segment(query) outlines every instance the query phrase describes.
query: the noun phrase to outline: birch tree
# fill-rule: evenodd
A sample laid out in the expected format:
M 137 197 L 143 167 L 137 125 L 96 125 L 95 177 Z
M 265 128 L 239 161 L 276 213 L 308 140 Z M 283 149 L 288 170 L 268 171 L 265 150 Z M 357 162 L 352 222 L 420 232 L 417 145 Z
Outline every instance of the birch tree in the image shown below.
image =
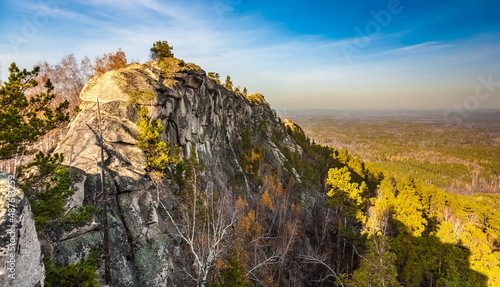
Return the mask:
M 186 271 L 189 277 L 200 287 L 206 286 L 211 271 L 215 261 L 226 255 L 233 228 L 237 220 L 237 212 L 234 206 L 235 200 L 230 191 L 226 190 L 216 192 L 213 187 L 200 188 L 200 167 L 194 151 L 192 155 L 188 161 L 188 168 L 185 174 L 185 181 L 179 191 L 169 194 L 162 192 L 160 184 L 156 184 L 157 188 L 157 201 L 164 211 L 172 227 L 174 236 L 182 240 L 193 261 L 193 267 L 191 271 Z

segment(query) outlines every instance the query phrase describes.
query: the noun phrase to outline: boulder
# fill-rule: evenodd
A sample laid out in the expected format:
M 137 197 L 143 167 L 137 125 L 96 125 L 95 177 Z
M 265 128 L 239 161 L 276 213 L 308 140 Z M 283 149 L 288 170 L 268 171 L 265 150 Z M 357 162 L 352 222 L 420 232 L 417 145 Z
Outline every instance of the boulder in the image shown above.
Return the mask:
M 16 186 L 14 177 L 6 173 L 0 172 L 0 267 L 0 286 L 9 286 L 24 287 L 43 286 L 43 282 L 45 273 L 41 248 L 35 228 L 33 216 L 29 203 L 23 192 Z

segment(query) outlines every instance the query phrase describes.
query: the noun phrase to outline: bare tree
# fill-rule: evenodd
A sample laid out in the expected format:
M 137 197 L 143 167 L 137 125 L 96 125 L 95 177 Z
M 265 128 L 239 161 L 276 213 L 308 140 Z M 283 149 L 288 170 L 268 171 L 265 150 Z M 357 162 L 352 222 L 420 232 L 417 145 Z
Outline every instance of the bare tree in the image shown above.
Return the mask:
M 56 88 L 61 97 L 66 100 L 70 103 L 70 107 L 76 107 L 81 101 L 79 95 L 84 86 L 86 82 L 85 78 L 82 75 L 83 70 L 78 64 L 74 55 L 70 54 L 64 56 L 58 64 L 53 67 L 53 72 L 55 75 L 57 80 L 56 84 Z
M 336 278 L 338 278 L 338 275 L 336 271 L 327 263 L 327 259 L 325 255 L 321 256 L 315 255 L 317 254 L 314 254 L 310 255 L 300 255 L 297 257 L 303 260 L 301 261 L 305 264 L 315 264 L 319 265 L 323 267 L 328 271 L 325 276 L 316 280 L 315 281 L 322 284 L 328 279 L 331 277 Z M 339 282 L 341 286 L 345 285 L 341 282 Z
M 81 103 L 79 96 L 80 93 L 88 79 L 85 73 L 84 61 L 81 66 L 78 64 L 73 53 L 68 55 L 64 55 L 59 63 L 52 65 L 46 62 L 47 61 L 36 63 L 40 68 L 40 72 L 37 78 L 38 81 L 50 78 L 54 85 L 54 92 L 56 95 L 55 104 L 66 100 L 70 103 L 70 109 L 74 108 Z
M 92 61 L 86 55 L 81 62 L 80 64 L 81 74 L 81 80 L 84 82 L 86 82 L 91 79 L 93 74 L 93 70 Z
M 111 282 L 110 257 L 109 240 L 109 235 L 107 213 L 109 201 L 107 190 L 105 184 L 105 170 L 104 149 L 104 145 L 102 129 L 102 123 L 101 116 L 99 99 L 97 97 L 98 123 L 99 140 L 100 152 L 100 160 L 101 166 L 100 170 L 101 174 L 101 194 L 102 204 L 103 212 L 102 210 L 103 222 L 103 240 L 104 258 L 105 280 L 106 285 L 110 286 Z
M 186 243 L 191 254 L 194 258 L 194 262 L 195 270 L 194 274 L 187 273 L 200 287 L 205 286 L 207 281 L 210 270 L 215 260 L 221 257 L 222 253 L 226 251 L 226 244 L 237 218 L 235 211 L 230 208 L 231 204 L 227 195 L 217 200 L 213 190 L 208 190 L 203 193 L 202 205 L 193 207 L 189 210 L 185 210 L 179 218 L 175 219 L 171 212 L 159 201 L 164 209 L 178 236 Z M 194 205 L 199 205 L 200 196 L 195 196 L 193 202 Z
M 201 190 L 199 180 L 198 170 L 194 170 L 189 177 L 187 183 L 190 187 L 175 193 L 163 193 L 162 183 L 165 177 L 161 173 L 153 172 L 151 178 L 156 187 L 158 202 L 165 212 L 173 230 L 174 236 L 179 237 L 186 246 L 193 259 L 193 268 L 192 272 L 186 271 L 189 277 L 200 287 L 206 285 L 212 266 L 216 260 L 226 255 L 233 229 L 238 218 L 238 214 L 232 192 L 225 190 L 217 192 L 211 187 Z
M 246 216 L 242 216 L 238 224 L 238 235 L 243 243 L 238 247 L 241 249 L 247 277 L 260 285 L 266 286 L 277 285 L 276 280 L 283 271 L 288 270 L 294 253 L 294 249 L 300 232 L 300 212 L 299 207 L 292 203 L 292 193 L 290 187 L 283 188 L 278 176 L 274 176 L 270 169 L 264 168 L 262 189 L 261 192 L 262 196 L 254 208 L 248 208 Z

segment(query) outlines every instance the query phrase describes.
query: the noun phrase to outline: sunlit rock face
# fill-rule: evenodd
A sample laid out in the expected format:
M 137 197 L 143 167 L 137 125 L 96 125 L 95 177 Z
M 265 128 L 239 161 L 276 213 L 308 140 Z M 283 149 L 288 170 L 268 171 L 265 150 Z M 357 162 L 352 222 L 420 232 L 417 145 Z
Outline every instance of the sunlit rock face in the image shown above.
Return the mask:
M 204 71 L 197 66 L 172 58 L 160 65 L 153 62 L 142 64 L 132 64 L 119 70 L 108 72 L 89 81 L 81 93 L 81 110 L 72 122 L 66 134 L 55 151 L 64 155 L 64 164 L 71 169 L 75 193 L 66 205 L 68 210 L 84 205 L 101 206 L 100 191 L 100 174 L 101 152 L 99 137 L 101 129 L 104 143 L 103 156 L 105 164 L 105 185 L 110 195 L 110 208 L 107 215 L 109 228 L 112 286 L 189 286 L 193 284 L 186 271 L 193 267 L 181 250 L 181 243 L 157 201 L 158 196 L 166 198 L 171 190 L 160 190 L 161 194 L 147 177 L 146 155 L 137 145 L 138 128 L 136 124 L 140 117 L 134 104 L 130 102 L 132 93 L 140 91 L 152 94 L 154 99 L 138 102 L 148 108 L 151 119 L 160 119 L 164 130 L 160 137 L 172 146 L 176 145 L 182 148 L 185 160 L 194 151 L 203 165 L 202 180 L 204 186 L 209 186 L 215 190 L 229 190 L 233 192 L 235 174 L 242 173 L 242 167 L 237 155 L 236 143 L 241 142 L 242 131 L 249 131 L 254 137 L 257 133 L 267 135 L 261 144 L 266 150 L 265 157 L 268 164 L 278 169 L 283 169 L 285 157 L 271 136 L 278 130 L 284 135 L 280 143 L 292 151 L 302 152 L 300 148 L 287 133 L 285 127 L 260 94 L 246 95 L 235 93 L 209 79 Z M 58 264 L 74 263 L 88 255 L 92 246 L 102 246 L 103 239 L 101 222 L 97 219 L 83 227 L 67 230 L 51 229 L 47 233 L 52 259 Z M 260 195 L 258 184 L 245 177 L 238 191 L 257 203 Z M 176 203 L 167 200 L 166 206 L 172 208 Z M 103 267 L 102 261 L 98 270 L 102 279 Z M 297 176 L 294 170 L 289 170 L 290 174 Z M 98 110 L 100 110 L 101 127 L 99 121 Z

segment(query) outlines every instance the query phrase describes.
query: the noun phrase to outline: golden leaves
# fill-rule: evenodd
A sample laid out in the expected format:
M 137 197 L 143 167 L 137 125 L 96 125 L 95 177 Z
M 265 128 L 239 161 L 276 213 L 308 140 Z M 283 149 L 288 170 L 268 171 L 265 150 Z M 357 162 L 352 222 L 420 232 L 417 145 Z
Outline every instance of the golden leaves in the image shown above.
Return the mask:
M 94 74 L 90 77 L 93 77 L 101 75 L 108 71 L 116 70 L 124 67 L 127 63 L 126 55 L 124 51 L 123 52 L 120 47 L 115 53 L 106 53 L 102 55 L 104 56 L 99 57 L 97 56 L 94 61 L 93 70 L 94 68 Z

